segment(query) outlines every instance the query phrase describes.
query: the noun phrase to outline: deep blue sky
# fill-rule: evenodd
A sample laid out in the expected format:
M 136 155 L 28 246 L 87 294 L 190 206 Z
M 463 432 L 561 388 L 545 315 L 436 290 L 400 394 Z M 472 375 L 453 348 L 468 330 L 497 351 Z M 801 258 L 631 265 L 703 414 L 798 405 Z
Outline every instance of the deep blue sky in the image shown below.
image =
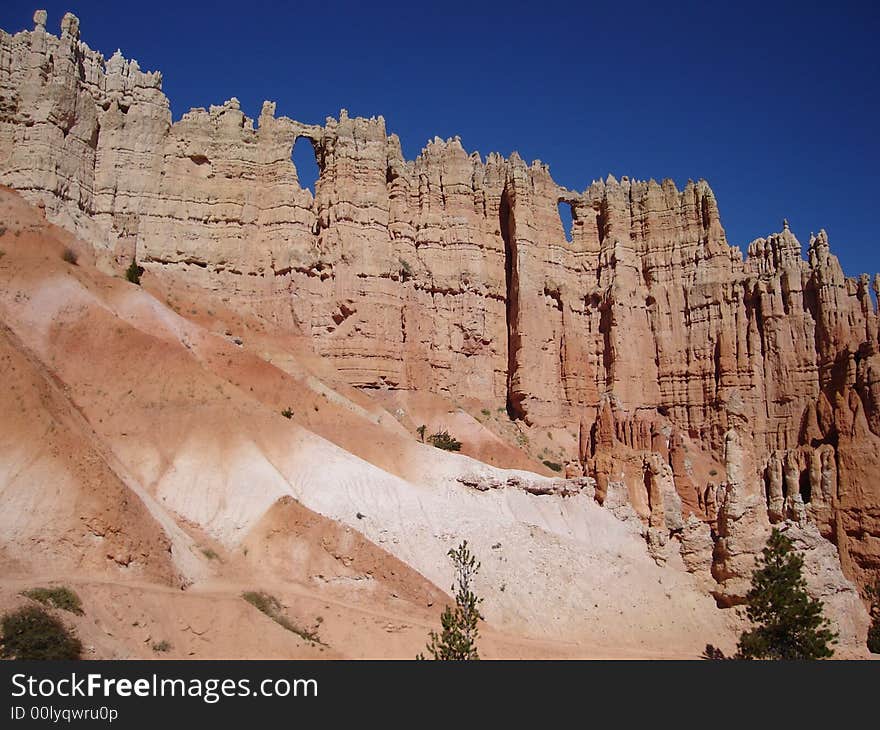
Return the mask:
M 751 3 L 679 2 L 521 3 L 313 2 L 109 2 L 5 0 L 0 7 L 0 27 L 10 32 L 30 27 L 35 7 L 49 10 L 48 30 L 57 34 L 61 15 L 68 9 L 80 16 L 83 40 L 108 56 L 118 47 L 147 70 L 161 69 L 175 119 L 191 106 L 207 106 L 237 95 L 249 116 L 257 116 L 263 99 L 277 100 L 279 114 L 316 123 L 346 107 L 352 115 L 385 115 L 389 131 L 398 132 L 407 158 L 413 158 L 430 137 L 460 135 L 466 150 L 512 152 L 548 163 L 557 182 L 578 191 L 610 173 L 643 179 L 672 177 L 680 187 L 690 178 L 706 178 L 715 190 L 730 243 L 745 247 L 751 239 L 779 229 L 784 216 L 805 245 L 810 231 L 825 227 L 847 273 L 880 271 L 880 243 L 875 226 L 880 148 L 879 11 L 873 3 Z

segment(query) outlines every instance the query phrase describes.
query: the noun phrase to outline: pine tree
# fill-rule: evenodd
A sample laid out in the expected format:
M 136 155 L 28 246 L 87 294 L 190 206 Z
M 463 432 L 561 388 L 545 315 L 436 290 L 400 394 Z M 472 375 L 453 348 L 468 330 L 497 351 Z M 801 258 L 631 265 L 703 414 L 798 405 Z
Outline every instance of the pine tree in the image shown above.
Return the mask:
M 430 632 L 427 649 L 433 659 L 450 661 L 471 660 L 479 660 L 476 642 L 478 635 L 478 623 L 483 617 L 479 610 L 479 605 L 483 599 L 476 596 L 471 587 L 473 579 L 480 568 L 480 564 L 468 548 L 467 541 L 463 541 L 456 550 L 450 550 L 448 554 L 455 568 L 456 578 L 452 588 L 455 594 L 455 604 L 454 608 L 447 605 L 441 617 L 442 632 L 438 635 L 434 630 Z M 419 654 L 418 659 L 425 659 L 424 655 Z
M 837 642 L 837 634 L 830 630 L 830 624 L 823 614 L 823 602 L 809 597 L 802 574 L 803 557 L 794 551 L 792 540 L 774 528 L 753 575 L 751 589 L 747 595 L 747 615 L 755 627 L 740 636 L 738 657 L 745 659 L 815 659 L 831 657 L 834 652 L 830 645 Z

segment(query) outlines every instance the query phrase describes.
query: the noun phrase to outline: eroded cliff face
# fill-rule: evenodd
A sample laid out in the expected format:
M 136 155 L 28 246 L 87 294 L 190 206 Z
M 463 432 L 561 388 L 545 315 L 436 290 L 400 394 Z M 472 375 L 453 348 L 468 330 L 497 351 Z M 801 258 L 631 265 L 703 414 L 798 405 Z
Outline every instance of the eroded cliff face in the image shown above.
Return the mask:
M 723 541 L 746 496 L 756 503 L 756 532 L 783 518 L 814 525 L 838 545 L 846 572 L 861 581 L 880 564 L 880 375 L 877 310 L 869 294 L 880 282 L 845 277 L 823 231 L 810 238 L 807 261 L 789 228 L 750 243 L 746 258 L 726 240 L 714 194 L 705 181 L 676 185 L 607 177 L 579 193 L 558 186 L 542 163 L 467 152 L 458 139 L 430 141 L 414 161 L 406 160 L 383 118 L 329 118 L 320 126 L 275 116 L 275 104 L 266 101 L 256 122 L 245 115 L 234 100 L 172 120 L 159 73 L 145 73 L 118 53 L 106 60 L 81 41 L 76 17 L 64 16 L 60 38 L 45 32 L 45 13 L 36 13 L 34 31 L 0 35 L 0 181 L 46 207 L 48 215 L 92 242 L 104 269 L 124 269 L 134 258 L 151 273 L 201 287 L 291 333 L 303 336 L 355 387 L 422 389 L 476 398 L 531 426 L 562 426 L 581 435 L 566 470 L 594 477 L 600 501 L 626 479 L 630 503 L 652 529 L 680 533 L 688 527 L 669 517 L 671 479 L 687 512 L 710 524 L 723 545 L 716 559 L 716 580 L 728 580 Z M 313 145 L 320 171 L 314 195 L 300 184 L 290 153 L 300 137 Z M 572 241 L 566 240 L 557 205 L 572 206 Z

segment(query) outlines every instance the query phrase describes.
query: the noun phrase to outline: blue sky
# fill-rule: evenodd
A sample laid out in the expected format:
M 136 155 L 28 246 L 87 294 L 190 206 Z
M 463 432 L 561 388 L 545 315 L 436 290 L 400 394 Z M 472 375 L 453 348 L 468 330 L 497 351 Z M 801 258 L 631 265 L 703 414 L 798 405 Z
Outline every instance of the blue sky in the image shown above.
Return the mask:
M 399 134 L 407 158 L 414 157 L 430 137 L 459 135 L 468 151 L 512 153 L 547 162 L 556 181 L 577 191 L 609 173 L 643 179 L 671 177 L 681 187 L 688 179 L 706 178 L 715 190 L 730 243 L 745 247 L 751 239 L 779 229 L 785 216 L 804 245 L 811 231 L 824 227 L 848 274 L 880 271 L 880 247 L 876 227 L 880 157 L 879 11 L 874 3 L 726 3 L 702 2 L 502 3 L 317 3 L 251 2 L 171 3 L 54 2 L 3 0 L 0 27 L 10 32 L 29 27 L 36 6 L 49 10 L 48 28 L 55 33 L 66 9 L 80 16 L 84 41 L 109 56 L 117 47 L 147 70 L 161 70 L 176 120 L 186 109 L 238 97 L 246 114 L 257 116 L 263 99 L 277 100 L 279 114 L 316 123 L 346 107 L 352 115 L 385 115 L 389 130 Z

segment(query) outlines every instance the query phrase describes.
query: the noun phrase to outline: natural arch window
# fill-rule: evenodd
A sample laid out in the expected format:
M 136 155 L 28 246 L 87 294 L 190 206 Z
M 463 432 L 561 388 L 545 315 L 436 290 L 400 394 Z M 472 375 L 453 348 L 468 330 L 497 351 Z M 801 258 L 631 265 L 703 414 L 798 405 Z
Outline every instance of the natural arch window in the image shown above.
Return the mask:
M 561 200 L 558 204 L 558 210 L 566 241 L 571 243 L 572 239 L 573 213 L 572 207 L 570 203 Z
M 308 138 L 302 137 L 298 137 L 294 143 L 292 154 L 292 161 L 296 170 L 300 188 L 305 189 L 309 189 L 315 195 L 315 184 L 319 177 L 320 173 L 313 144 Z

